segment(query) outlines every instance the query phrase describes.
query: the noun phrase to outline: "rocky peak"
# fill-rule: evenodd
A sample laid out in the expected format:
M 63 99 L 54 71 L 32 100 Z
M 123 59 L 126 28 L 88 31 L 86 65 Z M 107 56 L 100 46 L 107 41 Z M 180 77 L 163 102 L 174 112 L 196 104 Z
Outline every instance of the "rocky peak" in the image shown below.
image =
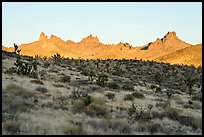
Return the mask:
M 169 32 L 164 36 L 165 37 L 161 39 L 163 43 L 164 42 L 167 40 L 176 39 L 178 39 L 178 38 L 175 31 L 171 31 L 173 32 Z
M 83 43 L 100 43 L 100 42 L 97 36 L 95 37 L 91 36 L 93 35 L 91 34 L 85 38 L 84 38 L 80 41 Z
M 39 39 L 40 40 L 46 40 L 47 38 L 47 36 L 43 33 L 45 32 L 41 32 Z
M 69 40 L 67 40 L 66 43 L 69 44 L 74 44 L 76 42 Z

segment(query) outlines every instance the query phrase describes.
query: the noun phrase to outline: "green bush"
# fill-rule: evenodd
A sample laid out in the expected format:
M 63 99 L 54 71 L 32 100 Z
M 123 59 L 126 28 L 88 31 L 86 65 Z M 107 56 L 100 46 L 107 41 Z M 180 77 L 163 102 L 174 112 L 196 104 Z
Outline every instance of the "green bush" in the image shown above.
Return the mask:
M 91 104 L 92 100 L 91 96 L 87 96 L 83 101 L 85 106 L 87 106 Z

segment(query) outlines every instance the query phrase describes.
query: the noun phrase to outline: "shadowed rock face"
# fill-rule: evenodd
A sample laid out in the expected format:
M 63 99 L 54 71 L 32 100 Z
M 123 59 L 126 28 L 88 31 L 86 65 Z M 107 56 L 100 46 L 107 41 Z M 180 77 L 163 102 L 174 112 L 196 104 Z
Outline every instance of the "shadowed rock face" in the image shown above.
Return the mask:
M 72 58 L 96 59 L 120 59 L 124 58 L 129 59 L 135 59 L 154 60 L 159 61 L 166 62 L 166 57 L 162 59 L 157 59 L 161 57 L 168 56 L 169 54 L 185 48 L 193 46 L 193 45 L 187 43 L 181 40 L 177 37 L 176 32 L 172 31 L 167 33 L 162 39 L 157 38 L 154 42 L 149 43 L 144 46 L 138 47 L 133 47 L 128 43 L 123 43 L 121 42 L 117 44 L 108 44 L 106 45 L 100 42 L 99 38 L 96 35 L 95 37 L 91 34 L 80 41 L 76 43 L 70 40 L 65 41 L 54 35 L 49 38 L 42 32 L 39 37 L 39 40 L 31 43 L 25 44 L 20 45 L 19 48 L 22 49 L 21 54 L 34 56 L 35 55 L 46 56 L 50 56 L 56 53 L 60 53 L 62 56 Z M 13 48 L 8 48 L 4 47 L 1 49 L 8 51 L 13 51 Z M 187 62 L 177 62 L 175 63 L 182 64 L 190 64 Z M 171 60 L 170 63 L 174 63 L 174 60 Z M 200 48 L 195 49 L 200 51 Z M 199 64 L 197 63 L 196 67 Z M 191 59 L 191 63 L 193 62 Z M 198 60 L 198 58 L 195 59 Z

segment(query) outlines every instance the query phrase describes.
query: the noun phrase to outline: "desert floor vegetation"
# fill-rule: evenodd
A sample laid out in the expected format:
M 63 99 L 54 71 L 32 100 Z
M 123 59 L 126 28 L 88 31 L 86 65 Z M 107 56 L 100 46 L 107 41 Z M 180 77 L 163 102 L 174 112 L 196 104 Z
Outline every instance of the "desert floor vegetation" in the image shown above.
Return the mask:
M 175 135 L 202 135 L 202 67 L 198 68 L 187 66 L 172 65 L 163 63 L 157 63 L 152 61 L 132 60 L 94 60 L 74 59 L 64 58 L 57 54 L 51 58 L 44 59 L 40 58 L 34 59 L 38 66 L 35 70 L 35 77 L 31 77 L 29 73 L 18 73 L 14 64 L 17 60 L 18 56 L 13 53 L 4 52 L 2 62 L 2 134 L 7 135 L 13 134 L 18 135 L 36 134 L 40 135 L 47 134 L 76 135 L 152 135 L 164 135 L 168 134 Z M 21 61 L 26 62 L 28 57 L 21 56 Z

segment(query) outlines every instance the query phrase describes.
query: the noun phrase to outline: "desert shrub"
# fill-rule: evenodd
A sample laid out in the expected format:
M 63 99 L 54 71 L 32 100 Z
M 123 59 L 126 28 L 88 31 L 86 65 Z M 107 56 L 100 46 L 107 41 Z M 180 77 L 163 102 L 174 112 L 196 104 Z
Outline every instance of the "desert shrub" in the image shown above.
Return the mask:
M 95 91 L 101 89 L 101 87 L 97 85 L 89 85 L 89 87 L 91 91 Z
M 2 123 L 4 132 L 9 135 L 14 135 L 18 133 L 19 131 L 20 133 L 20 122 L 15 120 L 14 121 L 8 120 L 10 121 L 4 121 L 6 122 Z
M 74 89 L 69 96 L 69 98 L 76 100 L 77 99 L 82 97 L 86 97 L 87 96 L 87 92 L 83 91 L 83 93 L 79 88 L 77 89 L 74 88 Z
M 11 95 L 4 97 L 2 100 L 2 113 L 12 114 L 16 114 L 18 112 L 29 112 L 31 108 L 34 108 L 34 106 L 33 102 L 31 102 L 28 100 L 27 99 L 25 100 L 21 98 L 17 98 L 16 95 Z
M 47 71 L 54 73 L 59 73 L 59 69 L 55 68 L 52 68 Z
M 44 84 L 41 80 L 32 80 L 29 82 L 41 85 L 45 85 Z
M 165 110 L 164 114 L 166 114 L 164 115 L 170 119 L 174 120 L 178 120 L 179 118 L 179 110 L 175 108 L 167 107 Z
M 139 120 L 146 121 L 150 121 L 152 118 L 151 114 L 149 112 L 145 112 L 141 111 L 140 112 L 136 112 L 132 117 L 132 119 L 138 121 Z
M 141 99 L 145 98 L 144 94 L 139 92 L 136 92 L 136 91 L 131 94 L 136 98 Z
M 44 68 L 48 68 L 50 65 L 51 64 L 47 61 L 45 62 L 44 62 L 43 66 Z
M 190 99 L 189 102 L 184 104 L 183 107 L 183 108 L 188 109 L 186 108 L 195 109 L 202 109 L 202 105 L 201 104 L 197 102 L 192 102 Z
M 82 69 L 81 74 L 86 75 L 84 76 L 89 76 L 90 73 L 89 70 L 85 69 Z M 80 70 L 81 70 L 81 69 L 80 68 Z
M 130 91 L 134 91 L 134 85 L 131 83 L 127 83 L 123 85 L 122 88 L 124 90 Z
M 76 100 L 73 102 L 72 111 L 74 113 L 81 113 L 86 112 L 86 107 L 85 103 L 81 100 Z
M 188 126 L 192 126 L 193 117 L 191 116 L 179 116 L 178 122 L 179 120 L 180 124 Z
M 156 87 L 155 93 L 161 93 L 162 92 L 160 87 Z
M 149 87 L 153 90 L 157 88 L 157 86 L 156 85 L 152 85 Z
M 132 132 L 131 126 L 124 120 L 120 119 L 116 119 L 118 120 L 113 120 L 109 122 L 108 122 L 107 126 L 110 127 L 108 128 L 114 131 L 119 132 L 121 134 L 131 134 Z
M 127 101 L 125 100 L 133 101 L 135 98 L 135 96 L 131 94 L 127 94 L 126 96 L 125 94 L 124 101 Z
M 183 105 L 184 103 L 184 101 L 182 100 L 176 100 L 175 102 L 180 105 Z
M 155 123 L 154 124 L 150 124 L 147 126 L 148 130 L 148 132 L 149 130 L 151 134 L 159 132 L 163 132 L 163 126 L 162 128 L 161 124 Z
M 149 124 L 147 122 L 140 120 L 139 120 L 137 125 L 137 129 L 139 132 L 143 132 L 146 131 Z
M 59 83 L 54 83 L 53 86 L 58 87 L 64 87 L 64 85 Z
M 92 117 L 106 117 L 108 116 L 108 112 L 105 106 L 105 102 L 104 98 L 100 97 L 94 97 L 93 100 L 89 106 L 87 106 L 86 114 Z
M 115 95 L 114 93 L 110 93 L 110 92 L 104 95 L 108 97 L 108 99 L 112 99 L 116 96 Z
M 101 117 L 107 117 L 108 113 L 105 106 L 95 103 L 93 103 L 89 105 L 87 111 L 87 115 L 88 115 L 92 117 L 96 117 L 94 116 Z
M 140 120 L 145 121 L 150 121 L 152 117 L 150 113 L 148 112 L 147 112 L 140 110 L 140 111 L 136 109 L 135 104 L 134 106 L 134 102 L 132 105 L 128 110 L 128 115 L 130 116 L 131 120 L 135 121 L 136 119 L 136 121 Z
M 10 74 L 17 73 L 17 68 L 15 67 L 12 67 L 8 68 L 5 72 L 5 74 Z
M 193 97 L 192 95 L 192 100 L 197 101 L 201 101 L 202 103 L 202 95 L 194 95 Z
M 38 86 L 36 89 L 36 91 L 43 93 L 47 93 L 48 91 L 46 87 Z
M 202 116 L 201 118 L 197 117 L 195 118 L 193 118 L 192 123 L 192 127 L 196 129 L 198 128 L 202 129 Z
M 35 96 L 35 93 L 30 92 L 20 86 L 19 86 L 15 84 L 10 84 L 6 86 L 6 91 L 11 94 L 18 96 L 22 96 L 20 97 L 25 98 L 27 99 Z
M 66 83 L 71 81 L 70 76 L 64 75 L 65 76 L 61 76 L 59 81 L 65 83 Z
M 157 111 L 152 111 L 152 117 L 154 118 L 163 119 L 165 116 L 165 114 Z
M 115 82 L 110 82 L 107 84 L 107 88 L 108 87 L 111 89 L 119 89 L 121 87 Z
M 99 74 L 96 81 L 98 85 L 103 87 L 107 84 L 108 78 L 108 76 L 104 74 L 100 74 L 100 76 Z
M 63 128 L 63 132 L 67 135 L 83 135 L 84 133 L 83 129 L 81 125 L 79 126 L 77 126 L 71 123 L 64 125 Z

